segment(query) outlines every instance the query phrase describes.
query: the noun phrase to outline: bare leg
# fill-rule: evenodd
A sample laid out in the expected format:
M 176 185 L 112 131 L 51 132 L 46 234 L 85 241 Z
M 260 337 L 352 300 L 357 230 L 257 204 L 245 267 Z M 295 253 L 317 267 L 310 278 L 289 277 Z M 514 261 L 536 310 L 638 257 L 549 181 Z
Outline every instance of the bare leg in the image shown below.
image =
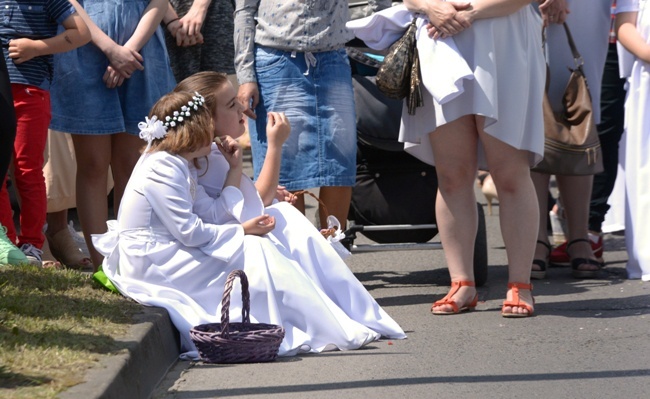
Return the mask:
M 335 186 L 337 187 L 320 187 L 319 197 L 327 209 L 327 213 L 336 217 L 343 226 L 340 226 L 343 231 L 346 228 L 348 213 L 351 201 L 352 193 L 352 187 Z M 327 215 L 325 211 L 322 207 L 319 207 L 320 228 L 327 228 Z
M 117 217 L 121 201 L 127 184 L 133 170 L 140 156 L 143 146 L 143 142 L 138 136 L 124 133 L 112 135 L 111 145 L 112 147 L 110 163 L 114 181 L 113 197 L 114 201 L 113 206 L 114 212 Z
M 531 172 L 532 181 L 533 181 L 536 192 L 539 216 L 539 222 L 538 227 L 537 240 L 547 243 L 549 243 L 547 230 L 548 204 L 548 198 L 550 175 L 543 173 Z M 535 247 L 534 259 L 546 260 L 548 258 L 549 254 L 548 248 L 540 244 Z M 532 270 L 541 270 L 541 268 L 537 265 L 532 265 Z
M 515 282 L 529 284 L 535 243 L 538 232 L 538 222 L 539 218 L 536 192 L 530 176 L 529 155 L 528 151 L 518 150 L 482 131 L 483 117 L 477 117 L 477 125 L 481 127 L 479 135 L 485 149 L 490 172 L 499 193 L 500 213 L 500 224 L 508 260 L 509 283 Z M 533 307 L 532 293 L 528 290 L 520 290 L 521 300 Z M 503 313 L 528 313 L 527 309 L 523 307 L 504 307 Z M 506 299 L 511 300 L 511 290 Z
M 589 206 L 593 180 L 593 176 L 556 176 L 560 193 L 566 216 L 568 232 L 567 240 L 570 242 L 577 239 L 588 239 L 588 228 Z M 567 249 L 571 258 L 583 258 L 596 260 L 589 242 L 582 241 L 571 245 Z M 585 263 L 578 267 L 579 270 L 599 270 L 597 266 Z
M 430 138 L 436 165 L 438 181 L 438 192 L 435 205 L 436 211 L 436 220 L 444 250 L 444 254 L 452 281 L 474 281 L 473 266 L 473 251 L 478 223 L 474 185 L 477 167 L 476 150 L 478 139 L 474 116 L 469 115 L 458 119 L 440 127 L 430 134 Z M 462 286 L 451 299 L 460 307 L 470 303 L 476 294 L 476 287 Z M 437 312 L 450 312 L 454 310 L 451 305 L 445 304 L 431 308 Z
M 90 254 L 94 269 L 97 270 L 104 257 L 92 246 L 91 234 L 101 234 L 107 231 L 106 223 L 108 216 L 108 203 L 106 193 L 109 166 L 111 157 L 111 135 L 84 135 L 72 134 L 77 162 L 76 193 L 77 209 L 85 240 Z
M 293 205 L 294 205 L 304 216 L 306 207 L 305 204 L 305 200 L 304 195 L 299 195 L 301 196 L 297 196 Z
M 47 227 L 46 234 L 51 236 L 65 229 L 67 229 L 68 225 L 68 211 L 69 210 L 65 209 L 60 211 L 47 213 Z

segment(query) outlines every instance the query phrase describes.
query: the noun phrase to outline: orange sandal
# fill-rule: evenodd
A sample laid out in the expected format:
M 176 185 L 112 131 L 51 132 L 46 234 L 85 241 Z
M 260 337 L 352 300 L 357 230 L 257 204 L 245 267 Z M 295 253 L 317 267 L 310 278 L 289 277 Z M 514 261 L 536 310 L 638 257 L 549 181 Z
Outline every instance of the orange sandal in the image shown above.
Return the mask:
M 478 300 L 478 292 L 470 303 L 459 308 L 458 304 L 450 298 L 457 293 L 460 288 L 464 286 L 475 287 L 475 282 L 471 281 L 456 281 L 451 283 L 451 289 L 447 295 L 441 300 L 437 301 L 433 304 L 431 309 L 431 313 L 435 315 L 444 315 L 457 314 L 466 311 L 473 310 L 477 306 Z M 454 310 L 450 312 L 448 311 L 434 311 L 433 307 L 440 306 L 443 305 L 450 305 Z
M 518 318 L 529 317 L 533 316 L 534 310 L 532 306 L 520 300 L 519 295 L 519 290 L 522 289 L 530 290 L 532 293 L 533 285 L 531 284 L 520 283 L 514 282 L 516 283 L 508 283 L 508 289 L 512 289 L 512 300 L 504 300 L 502 307 L 502 316 L 508 318 Z M 508 306 L 511 307 L 522 307 L 528 310 L 528 313 L 520 313 L 504 312 L 503 309 Z M 533 305 L 534 303 L 534 297 L 533 299 Z

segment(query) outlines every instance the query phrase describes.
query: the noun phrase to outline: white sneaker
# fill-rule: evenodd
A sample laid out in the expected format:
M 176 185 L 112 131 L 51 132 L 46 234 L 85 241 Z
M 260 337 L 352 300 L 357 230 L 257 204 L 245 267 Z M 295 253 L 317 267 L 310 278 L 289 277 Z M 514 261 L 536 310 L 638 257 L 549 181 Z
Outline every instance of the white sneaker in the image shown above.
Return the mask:
M 32 265 L 42 267 L 42 257 L 43 251 L 37 248 L 33 245 L 29 243 L 24 243 L 19 249 L 25 254 L 28 263 Z

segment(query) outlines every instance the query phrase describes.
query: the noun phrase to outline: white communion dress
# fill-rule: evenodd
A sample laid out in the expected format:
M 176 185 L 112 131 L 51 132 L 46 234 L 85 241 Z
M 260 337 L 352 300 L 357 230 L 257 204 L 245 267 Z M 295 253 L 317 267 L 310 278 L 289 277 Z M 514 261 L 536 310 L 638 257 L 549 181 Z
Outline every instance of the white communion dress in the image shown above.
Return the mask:
M 624 171 L 625 195 L 625 235 L 628 258 L 626 269 L 629 278 L 650 281 L 650 226 L 648 222 L 650 218 L 650 150 L 650 64 L 633 56 L 626 72 L 628 81 L 627 94 L 625 105 L 625 131 L 622 140 L 623 155 L 619 161 Z M 616 12 L 638 12 L 636 28 L 646 44 L 650 46 L 650 0 L 618 0 Z
M 198 353 L 189 336 L 189 329 L 199 324 L 220 322 L 221 300 L 227 275 L 234 269 L 244 269 L 249 281 L 251 322 L 276 324 L 285 327 L 285 337 L 280 347 L 279 356 L 288 356 L 303 352 L 356 349 L 382 337 L 397 339 L 406 338 L 402 329 L 377 303 L 356 278 L 330 244 L 300 212 L 285 202 L 264 208 L 251 180 L 242 175 L 243 190 L 228 186 L 214 198 L 209 196 L 198 180 L 197 170 L 181 157 L 164 152 L 157 152 L 144 156 L 131 177 L 122 201 L 117 221 L 110 221 L 108 233 L 92 237 L 95 247 L 105 256 L 103 271 L 120 292 L 142 304 L 166 308 L 181 335 L 181 348 L 184 358 L 198 358 Z M 245 234 L 240 223 L 263 212 L 275 216 L 276 226 L 272 233 L 261 237 Z M 241 321 L 241 290 L 237 282 L 231 296 L 230 315 L 233 322 Z M 218 154 L 212 154 L 209 171 L 201 179 L 224 177 L 228 164 L 219 172 L 219 162 L 213 160 Z

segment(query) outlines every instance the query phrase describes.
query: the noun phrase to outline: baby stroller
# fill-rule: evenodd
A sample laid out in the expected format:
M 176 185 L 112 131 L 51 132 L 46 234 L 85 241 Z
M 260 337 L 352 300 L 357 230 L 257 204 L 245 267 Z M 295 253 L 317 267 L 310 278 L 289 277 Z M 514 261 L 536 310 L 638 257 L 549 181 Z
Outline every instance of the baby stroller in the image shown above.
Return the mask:
M 422 162 L 404 151 L 403 146 L 398 140 L 403 101 L 388 98 L 380 92 L 375 83 L 374 78 L 382 58 L 377 52 L 364 47 L 364 43 L 356 39 L 348 44 L 347 49 L 352 67 L 357 119 L 357 174 L 348 218 L 349 222 L 343 242 L 352 253 L 400 250 L 442 249 L 442 243 L 431 241 L 438 233 L 435 218 L 435 201 L 437 190 L 437 179 L 434 167 Z M 484 212 L 481 205 L 477 203 L 479 220 L 474 253 L 474 273 L 477 286 L 483 285 L 487 279 L 487 237 Z M 358 232 L 376 243 L 372 244 L 355 244 Z

